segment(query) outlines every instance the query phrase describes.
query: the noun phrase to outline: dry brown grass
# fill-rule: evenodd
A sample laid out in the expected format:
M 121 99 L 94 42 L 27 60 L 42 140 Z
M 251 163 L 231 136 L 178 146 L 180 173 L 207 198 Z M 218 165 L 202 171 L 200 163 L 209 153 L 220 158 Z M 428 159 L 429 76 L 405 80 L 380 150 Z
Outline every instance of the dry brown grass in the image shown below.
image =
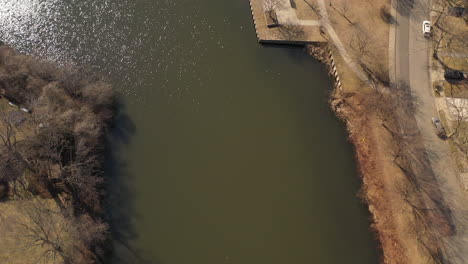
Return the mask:
M 365 97 L 367 92 L 373 90 L 370 86 L 363 83 L 347 65 L 336 49 L 331 48 L 336 63 L 343 90 L 339 96 L 346 94 L 356 94 L 356 97 L 343 100 L 344 110 L 338 114 L 346 120 L 351 142 L 355 145 L 356 156 L 363 181 L 362 197 L 369 204 L 369 208 L 373 216 L 373 223 L 372 227 L 375 231 L 383 250 L 383 262 L 395 264 L 409 263 L 408 255 L 413 259 L 420 259 L 415 243 L 408 243 L 409 239 L 404 236 L 404 230 L 406 217 L 398 211 L 401 206 L 392 199 L 391 182 L 399 172 L 390 162 L 388 150 L 392 142 L 388 135 L 377 122 L 376 118 L 369 109 L 364 109 L 358 98 Z M 364 0 L 359 0 L 352 3 L 354 7 L 358 6 L 361 8 L 353 8 L 346 13 L 347 18 L 352 21 L 352 25 L 338 12 L 329 7 L 328 11 L 335 30 L 350 54 L 355 59 L 364 59 L 365 62 L 377 58 L 377 67 L 381 67 L 383 71 L 388 71 L 388 49 L 389 25 L 382 20 L 378 11 L 382 6 L 389 5 L 387 0 L 370 1 Z M 364 34 L 367 42 L 363 49 L 352 49 L 351 44 L 358 34 Z M 342 10 L 345 1 L 338 0 L 334 2 L 335 9 Z M 371 67 L 376 67 L 372 61 Z
M 343 92 L 337 96 L 342 102 L 338 112 L 341 117 L 346 120 L 350 135 L 350 139 L 355 147 L 360 170 L 364 183 L 362 195 L 368 204 L 374 219 L 373 227 L 382 245 L 384 263 L 400 264 L 413 263 L 428 263 L 428 250 L 437 250 L 440 246 L 432 242 L 432 248 L 424 248 L 417 239 L 422 237 L 428 241 L 432 241 L 437 233 L 451 233 L 444 215 L 422 215 L 422 223 L 437 222 L 442 229 L 425 229 L 420 226 L 419 220 L 414 218 L 412 209 L 402 198 L 398 193 L 401 186 L 411 187 L 404 173 L 393 163 L 392 153 L 395 153 L 395 140 L 388 131 L 383 128 L 379 119 L 375 114 L 376 110 L 366 106 L 364 102 L 372 91 L 371 87 L 362 83 L 344 61 L 336 50 L 332 49 L 342 86 Z M 381 17 L 380 10 L 389 6 L 389 1 L 383 0 L 373 1 L 365 0 L 353 1 L 353 6 L 361 6 L 345 13 L 347 18 L 332 8 L 328 8 L 334 28 L 351 55 L 356 61 L 362 61 L 373 71 L 379 70 L 388 76 L 389 26 Z M 425 205 L 426 201 L 422 200 L 416 195 L 410 192 L 412 197 L 417 203 Z M 333 4 L 335 9 L 339 9 L 344 0 L 334 0 Z M 364 45 L 356 45 L 356 35 L 364 36 L 364 41 L 359 42 Z M 352 21 L 351 25 L 348 20 Z
M 428 198 L 426 190 L 437 195 L 436 185 L 426 185 L 429 189 L 418 189 L 419 184 L 411 182 L 402 170 L 395 165 L 395 154 L 397 149 L 394 136 L 388 130 L 383 127 L 375 104 L 368 105 L 368 101 L 374 94 L 366 92 L 361 92 L 345 97 L 340 94 L 333 100 L 334 105 L 339 105 L 337 112 L 347 123 L 351 141 L 355 147 L 360 173 L 363 179 L 363 189 L 360 196 L 368 203 L 373 217 L 373 227 L 382 246 L 384 263 L 400 264 L 413 263 L 434 263 L 428 262 L 428 255 L 433 253 L 442 247 L 440 238 L 453 234 L 446 215 L 441 213 Z M 415 210 L 414 204 L 423 208 L 435 208 L 427 211 Z M 408 190 L 404 196 L 402 189 Z M 391 122 L 387 125 L 392 129 Z
M 393 167 L 388 165 L 382 157 L 385 153 L 381 151 L 381 147 L 386 147 L 382 143 L 388 142 L 385 138 L 385 133 L 376 133 L 379 126 L 375 125 L 374 120 L 359 101 L 358 96 L 341 98 L 343 106 L 339 108 L 339 115 L 346 121 L 349 134 L 349 139 L 354 145 L 360 173 L 363 181 L 361 196 L 369 205 L 369 209 L 372 214 L 373 220 L 372 228 L 375 232 L 377 238 L 380 242 L 383 250 L 383 259 L 384 263 L 400 264 L 407 263 L 407 249 L 401 242 L 401 232 L 396 232 L 398 229 L 397 220 L 394 216 L 395 215 L 394 206 L 388 201 L 392 201 L 391 191 L 388 184 L 392 172 L 388 170 Z
M 434 54 L 437 54 L 438 60 L 433 62 L 433 69 L 441 72 L 447 67 L 453 69 L 464 71 L 468 71 L 468 49 L 466 43 L 468 40 L 468 26 L 464 19 L 452 16 L 447 14 L 448 2 L 445 0 L 435 0 L 434 5 L 438 11 L 445 11 L 443 12 L 434 12 L 433 20 L 436 21 L 434 29 L 434 41 L 433 46 L 434 50 Z M 467 123 L 460 120 L 456 121 L 445 120 L 446 127 L 449 131 L 450 136 L 449 141 L 450 148 L 452 152 L 451 154 L 457 166 L 460 175 L 465 174 L 468 169 L 467 154 L 468 131 Z M 450 83 L 446 81 L 439 81 L 438 84 L 442 86 L 446 97 L 464 98 L 468 98 L 468 84 L 466 80 L 461 82 L 456 82 Z M 441 117 L 446 118 L 446 111 L 441 111 Z M 467 188 L 465 180 L 462 180 L 465 189 Z M 463 5 L 462 1 L 457 3 Z
M 0 202 L 0 231 L 0 263 L 55 263 L 61 260 L 68 263 L 90 263 L 95 262 L 102 250 L 96 250 L 107 237 L 107 225 L 98 219 L 102 212 L 104 145 L 105 134 L 111 123 L 115 100 L 111 86 L 85 69 L 60 69 L 45 62 L 40 62 L 29 56 L 23 55 L 4 45 L 0 45 L 0 93 L 5 97 L 0 99 L 0 181 L 9 185 L 9 195 Z M 9 106 L 6 98 L 32 111 L 27 114 L 17 107 Z M 59 211 L 54 203 L 54 208 L 44 198 L 53 198 L 59 206 Z M 70 198 L 68 203 L 58 203 L 64 195 Z M 72 231 L 77 239 L 69 239 L 68 231 Z M 32 199 L 36 201 L 42 200 L 42 203 L 29 203 Z M 20 257 L 24 255 L 29 257 L 26 262 Z M 66 220 L 66 226 L 56 226 Z M 36 256 L 36 251 L 44 253 L 40 256 Z M 31 221 L 24 219 L 25 212 Z M 42 256 L 46 261 L 37 258 Z
M 468 59 L 466 58 L 461 58 L 446 56 L 440 56 L 440 57 L 447 66 L 453 69 L 464 71 L 468 71 Z
M 388 52 L 389 26 L 381 17 L 379 11 L 383 6 L 389 6 L 389 0 L 355 0 L 351 1 L 347 0 L 333 0 L 333 8 L 329 6 L 327 10 L 334 28 L 350 55 L 357 63 L 362 62 L 374 72 L 380 72 L 384 75 L 388 75 Z M 337 50 L 333 49 L 332 50 L 337 66 L 344 92 L 354 92 L 371 89 L 370 87 L 363 84 L 343 60 Z M 350 24 L 342 15 L 346 5 L 351 6 L 346 13 L 346 17 L 354 23 Z
M 297 6 L 296 11 L 296 12 L 298 19 L 303 20 L 319 20 L 320 18 L 320 16 L 310 8 L 304 0 L 295 0 L 296 6 Z M 314 0 L 308 0 L 306 1 L 312 2 L 316 1 Z
M 389 5 L 389 0 L 333 0 L 333 7 L 327 6 L 329 16 L 338 35 L 350 54 L 357 60 L 362 60 L 372 66 L 376 63 L 380 63 L 386 67 L 388 64 L 389 25 L 382 20 L 379 11 L 381 7 Z M 358 34 L 367 39 L 367 45 L 365 55 L 351 47 L 356 47 L 355 41 Z M 345 14 L 354 24 L 350 24 L 340 13 L 345 5 L 351 6 Z
M 467 52 L 466 41 L 468 33 L 468 26 L 465 22 L 464 19 L 446 15 L 443 15 L 440 21 L 441 27 L 445 29 L 450 31 L 448 32 L 454 37 L 446 38 L 441 46 L 445 47 L 442 51 L 453 52 L 458 52 L 462 53 Z
M 9 105 L 7 100 L 3 98 L 0 97 L 0 114 L 10 115 L 13 112 L 18 112 L 18 115 L 20 115 L 24 118 L 24 122 L 21 125 L 21 129 L 16 130 L 16 137 L 18 141 L 27 138 L 29 133 L 30 133 L 31 129 L 29 126 L 28 121 L 29 114 L 26 113 L 21 111 L 18 107 L 14 107 Z M 0 131 L 4 131 L 5 127 L 5 125 L 1 119 L 0 120 Z
M 0 230 L 2 230 L 2 235 L 0 238 L 0 257 L 1 263 L 18 264 L 23 264 L 36 263 L 35 261 L 40 264 L 59 264 L 64 262 L 59 257 L 55 262 L 41 256 L 50 248 L 45 245 L 40 245 L 33 242 L 24 228 L 24 225 L 32 226 L 31 220 L 25 213 L 25 208 L 31 207 L 33 200 L 23 200 L 21 201 L 9 201 L 0 203 Z M 65 225 L 65 219 L 59 214 L 54 214 L 54 218 L 49 221 L 62 230 L 61 227 Z M 54 201 L 50 199 L 51 200 L 42 200 L 41 204 L 44 205 L 46 210 L 60 211 Z M 66 236 L 69 234 L 61 234 Z
M 459 83 L 461 84 L 455 83 L 449 83 L 446 81 L 442 81 L 443 91 L 444 89 L 445 96 L 449 97 L 462 98 L 468 98 L 468 84 L 466 83 Z

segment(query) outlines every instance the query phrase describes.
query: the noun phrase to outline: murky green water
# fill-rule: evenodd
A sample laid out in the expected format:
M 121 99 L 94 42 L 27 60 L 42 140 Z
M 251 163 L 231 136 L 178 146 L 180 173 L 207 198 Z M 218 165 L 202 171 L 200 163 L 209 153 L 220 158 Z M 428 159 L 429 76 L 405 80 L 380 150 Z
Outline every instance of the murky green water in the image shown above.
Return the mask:
M 108 173 L 129 177 L 127 185 L 115 184 L 111 194 L 124 202 L 114 204 L 113 212 L 118 220 L 112 227 L 124 235 L 116 243 L 118 254 L 109 262 L 118 263 L 193 264 L 353 264 L 377 263 L 376 246 L 369 231 L 368 213 L 355 196 L 359 185 L 351 147 L 347 142 L 343 125 L 330 112 L 326 102 L 331 85 L 322 67 L 299 48 L 265 47 L 257 44 L 247 1 L 191 0 L 167 1 L 142 0 L 138 1 L 111 0 L 59 1 L 20 1 L 0 0 L 0 38 L 21 50 L 65 64 L 89 65 L 109 78 L 123 94 L 127 113 L 131 121 L 123 124 L 130 132 L 129 141 L 119 150 L 125 164 Z M 128 243 L 143 258 L 130 261 L 128 250 L 120 242 Z

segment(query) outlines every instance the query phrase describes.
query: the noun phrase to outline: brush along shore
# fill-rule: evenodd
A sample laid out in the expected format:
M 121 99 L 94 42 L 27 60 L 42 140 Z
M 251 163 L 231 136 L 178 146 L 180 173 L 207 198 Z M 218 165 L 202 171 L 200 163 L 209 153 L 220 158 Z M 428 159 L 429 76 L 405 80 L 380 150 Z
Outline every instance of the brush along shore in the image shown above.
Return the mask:
M 0 262 L 13 264 L 18 263 L 101 263 L 109 228 L 105 220 L 103 205 L 104 189 L 103 166 L 106 147 L 106 135 L 112 123 L 116 97 L 111 86 L 100 78 L 90 72 L 78 69 L 66 68 L 59 68 L 49 63 L 18 53 L 6 45 L 0 45 L 0 224 Z

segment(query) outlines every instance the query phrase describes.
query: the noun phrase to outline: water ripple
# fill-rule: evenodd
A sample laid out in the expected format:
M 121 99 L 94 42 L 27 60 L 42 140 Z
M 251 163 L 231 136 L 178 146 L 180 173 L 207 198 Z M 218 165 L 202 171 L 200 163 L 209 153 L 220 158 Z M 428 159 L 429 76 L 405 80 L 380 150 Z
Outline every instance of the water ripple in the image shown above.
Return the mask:
M 30 0 L 24 1 L 0 0 L 0 39 L 24 53 L 30 54 L 65 65 L 74 65 L 91 67 L 112 79 L 123 92 L 141 99 L 139 95 L 141 89 L 147 89 L 157 83 L 157 87 L 172 98 L 189 92 L 189 87 L 195 83 L 202 85 L 204 77 L 199 76 L 199 61 L 207 52 L 205 41 L 201 36 L 200 27 L 214 35 L 211 27 L 200 15 L 196 4 L 170 1 L 141 1 L 137 3 L 121 0 L 91 0 L 73 1 L 51 0 Z M 189 38 L 189 44 L 178 44 L 177 40 L 182 37 Z M 181 36 L 180 32 L 188 32 L 188 35 Z M 189 74 L 192 78 L 184 78 Z M 184 12 L 179 11 L 184 6 Z

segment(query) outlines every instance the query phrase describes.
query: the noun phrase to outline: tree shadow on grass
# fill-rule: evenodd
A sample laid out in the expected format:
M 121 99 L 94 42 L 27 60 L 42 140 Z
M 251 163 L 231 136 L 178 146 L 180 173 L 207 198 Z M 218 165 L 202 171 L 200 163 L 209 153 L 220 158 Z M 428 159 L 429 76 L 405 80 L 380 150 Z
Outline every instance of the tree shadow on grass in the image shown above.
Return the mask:
M 394 1 L 393 5 L 400 14 L 400 15 L 404 16 L 408 16 L 409 15 L 411 10 L 415 5 L 415 0 L 396 0 L 398 1 Z

